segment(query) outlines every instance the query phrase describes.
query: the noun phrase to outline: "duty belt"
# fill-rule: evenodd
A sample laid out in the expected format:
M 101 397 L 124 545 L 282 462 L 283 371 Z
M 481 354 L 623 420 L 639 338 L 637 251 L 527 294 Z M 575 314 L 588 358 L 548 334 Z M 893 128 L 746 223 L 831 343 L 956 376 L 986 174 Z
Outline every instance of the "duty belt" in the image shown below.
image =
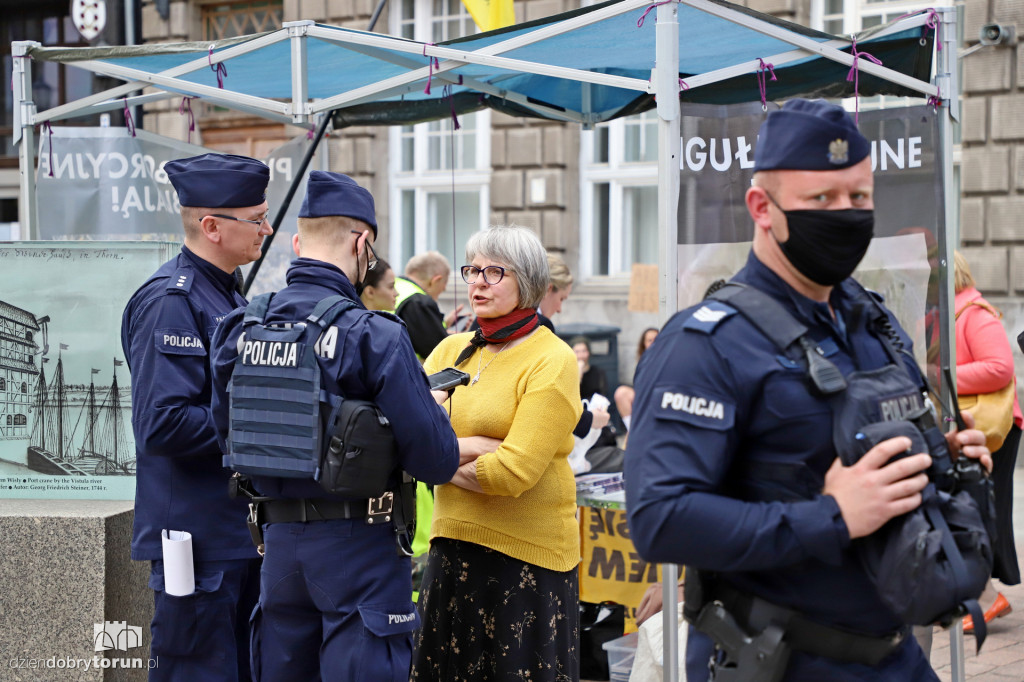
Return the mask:
M 335 500 L 320 498 L 316 499 L 275 499 L 259 504 L 263 522 L 268 524 L 334 520 L 339 519 L 365 518 L 367 514 L 367 500 Z
M 874 666 L 896 650 L 908 636 L 909 627 L 888 635 L 874 636 L 855 633 L 827 626 L 810 620 L 793 610 L 777 606 L 761 598 L 742 593 L 720 582 L 714 587 L 714 600 L 721 602 L 727 611 L 750 631 L 758 632 L 774 623 L 785 631 L 784 640 L 793 650 L 846 662 Z

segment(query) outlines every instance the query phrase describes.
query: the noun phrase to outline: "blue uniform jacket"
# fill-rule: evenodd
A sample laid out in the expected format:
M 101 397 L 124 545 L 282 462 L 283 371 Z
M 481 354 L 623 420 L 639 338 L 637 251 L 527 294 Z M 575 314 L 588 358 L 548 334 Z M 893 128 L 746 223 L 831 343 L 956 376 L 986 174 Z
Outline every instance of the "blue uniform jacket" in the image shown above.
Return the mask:
M 826 471 L 837 456 L 832 439 L 832 414 L 827 402 L 809 393 L 803 367 L 781 356 L 775 345 L 734 309 L 718 301 L 684 310 L 672 317 L 638 365 L 633 419 L 625 462 L 627 505 L 632 539 L 641 555 L 652 561 L 677 563 L 717 572 L 736 588 L 793 609 L 818 622 L 868 634 L 890 633 L 903 626 L 883 604 L 853 553 L 848 532 L 834 497 L 821 495 Z M 734 280 L 768 293 L 805 325 L 823 353 L 847 375 L 857 369 L 874 369 L 890 363 L 884 346 L 865 326 L 856 283 L 849 279 L 833 289 L 830 302 L 838 315 L 834 322 L 826 304 L 814 302 L 796 292 L 752 255 Z M 767 462 L 789 465 L 794 481 L 806 481 L 807 500 L 765 502 L 757 489 L 765 482 L 745 467 Z M 922 380 L 916 366 L 910 359 L 905 362 L 916 382 Z M 891 314 L 887 313 L 909 349 L 910 343 Z
M 265 320 L 269 323 L 303 321 L 321 299 L 338 294 L 354 299 L 358 307 L 344 313 L 336 319 L 334 326 L 339 329 L 336 345 L 322 344 L 318 360 L 324 379 L 323 388 L 331 394 L 374 402 L 393 425 L 401 467 L 416 479 L 433 484 L 447 483 L 457 470 L 459 458 L 458 443 L 446 413 L 432 398 L 426 378 L 402 323 L 394 316 L 365 310 L 351 283 L 340 269 L 328 263 L 300 257 L 292 262 L 286 277 L 287 286 L 273 297 Z M 227 386 L 235 363 L 244 310 L 240 309 L 225 318 L 215 335 L 213 364 L 214 382 L 213 409 L 221 444 L 227 443 L 229 408 Z M 315 498 L 328 495 L 315 481 L 272 477 L 253 477 L 254 486 L 264 495 L 276 498 Z
M 130 298 L 122 317 L 121 343 L 132 374 L 132 419 L 137 455 L 136 500 L 131 557 L 139 561 L 162 558 L 161 529 L 184 530 L 192 534 L 195 561 L 257 558 L 246 524 L 246 503 L 228 499 L 229 470 L 223 468 L 211 411 L 210 341 L 217 324 L 229 312 L 246 302 L 237 291 L 235 278 L 183 247 L 181 254 L 159 268 Z

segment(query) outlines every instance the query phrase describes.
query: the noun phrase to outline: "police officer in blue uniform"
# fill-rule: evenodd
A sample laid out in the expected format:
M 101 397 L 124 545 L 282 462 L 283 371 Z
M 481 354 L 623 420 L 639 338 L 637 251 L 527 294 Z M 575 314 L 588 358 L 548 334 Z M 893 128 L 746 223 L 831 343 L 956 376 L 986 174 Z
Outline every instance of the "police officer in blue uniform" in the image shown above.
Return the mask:
M 633 543 L 647 560 L 687 565 L 687 608 L 727 606 L 719 624 L 733 622 L 751 634 L 762 632 L 760 661 L 779 665 L 776 679 L 837 682 L 936 680 L 928 661 L 906 626 L 885 607 L 850 546 L 853 539 L 873 533 L 889 520 L 919 506 L 931 457 L 921 452 L 888 462 L 911 445 L 907 437 L 881 441 L 854 466 L 844 467 L 837 458 L 829 399 L 811 389 L 806 365 L 783 354 L 771 339 L 726 300 L 708 300 L 674 315 L 638 365 L 633 423 L 625 463 L 627 506 Z M 856 370 L 872 370 L 893 363 L 883 335 L 896 333 L 905 349 L 911 344 L 893 316 L 850 278 L 874 234 L 870 145 L 842 108 L 820 101 L 795 100 L 769 115 L 760 130 L 753 183 L 745 198 L 755 229 L 751 255 L 732 281 L 765 294 L 808 330 L 814 355 L 825 356 L 846 377 Z M 687 679 L 754 679 L 753 672 L 724 671 L 724 650 L 713 654 L 711 639 L 691 626 L 687 652 Z M 962 453 L 991 464 L 980 431 L 965 430 L 946 438 Z M 789 660 L 772 658 L 779 649 L 767 622 L 784 624 Z M 689 585 L 699 571 L 703 594 L 691 596 Z M 919 370 L 907 353 L 906 372 L 920 382 Z
M 392 523 L 369 523 L 367 499 L 351 499 L 327 493 L 315 480 L 255 475 L 251 481 L 258 495 L 269 500 L 259 504 L 265 549 L 260 603 L 253 621 L 253 661 L 255 678 L 264 682 L 302 680 L 385 682 L 408 679 L 411 656 L 411 634 L 419 621 L 412 601 L 410 556 L 399 552 Z M 320 301 L 336 295 L 352 302 L 319 337 L 314 345 L 324 392 L 348 400 L 371 400 L 393 426 L 398 468 L 429 484 L 449 482 L 459 464 L 458 443 L 445 412 L 435 401 L 401 321 L 391 314 L 367 311 L 358 298 L 357 287 L 376 260 L 371 245 L 378 232 L 371 193 L 343 174 L 314 171 L 310 176 L 293 246 L 298 257 L 287 271 L 287 286 L 271 298 L 264 319 L 267 326 L 305 321 Z M 243 309 L 230 314 L 219 327 L 214 342 L 214 412 L 222 442 L 235 442 L 228 385 L 245 359 L 238 353 L 247 313 Z
M 239 290 L 235 269 L 259 258 L 262 238 L 270 232 L 265 195 L 269 179 L 269 167 L 251 158 L 218 154 L 207 154 L 166 163 L 165 170 L 179 197 L 185 237 L 180 255 L 161 266 L 132 296 L 123 314 L 121 340 L 132 375 L 132 408 L 137 457 L 136 499 L 131 558 L 152 561 L 150 585 L 155 594 L 155 613 L 152 625 L 152 655 L 159 660 L 150 673 L 150 680 L 228 681 L 249 679 L 248 620 L 258 598 L 259 559 L 245 525 L 246 505 L 228 498 L 229 471 L 223 468 L 211 411 L 210 341 L 217 324 L 232 310 L 246 303 Z M 163 529 L 191 532 L 196 590 L 192 596 L 178 597 L 165 594 L 161 534 Z

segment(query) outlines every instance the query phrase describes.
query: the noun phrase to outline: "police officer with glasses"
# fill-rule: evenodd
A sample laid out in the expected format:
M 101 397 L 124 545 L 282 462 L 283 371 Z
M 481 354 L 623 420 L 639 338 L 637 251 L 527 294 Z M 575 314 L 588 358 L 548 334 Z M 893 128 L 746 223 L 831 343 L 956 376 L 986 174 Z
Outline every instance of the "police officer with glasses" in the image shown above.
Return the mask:
M 412 498 L 401 499 L 400 489 L 409 492 L 408 475 L 433 485 L 450 481 L 459 464 L 458 444 L 445 411 L 436 403 L 402 322 L 392 314 L 366 310 L 356 293 L 368 270 L 377 265 L 372 246 L 378 232 L 371 193 L 344 174 L 312 171 L 292 245 L 297 256 L 286 274 L 287 286 L 269 298 L 257 297 L 251 305 L 227 316 L 214 336 L 214 414 L 227 459 L 237 471 L 269 471 L 251 476 L 256 530 L 265 549 L 259 606 L 253 616 L 253 676 L 264 682 L 303 680 L 378 682 L 408 680 L 413 632 L 419 622 L 412 598 L 410 537 L 401 517 L 412 519 Z M 346 479 L 346 467 L 351 463 L 379 473 L 383 462 L 386 492 L 382 496 L 328 492 L 358 489 L 368 476 Z M 332 427 L 336 415 L 344 425 L 347 405 L 367 404 L 371 420 L 350 430 Z M 341 465 L 339 479 L 330 477 L 335 465 Z M 340 460 L 320 459 L 337 451 Z M 360 441 L 363 426 L 373 431 Z M 312 380 L 304 360 L 312 363 Z
M 270 168 L 252 158 L 212 153 L 166 163 L 165 170 L 179 197 L 185 239 L 180 254 L 160 267 L 132 296 L 123 314 L 121 340 L 132 375 L 132 419 L 137 455 L 136 497 L 131 559 L 151 562 L 150 587 L 154 590 L 155 612 L 152 624 L 152 654 L 158 664 L 150 670 L 150 680 L 227 682 L 249 680 L 249 618 L 258 598 L 259 559 L 245 525 L 245 504 L 228 498 L 227 487 L 231 472 L 223 468 L 210 407 L 210 341 L 217 324 L 231 311 L 246 302 L 240 291 L 236 269 L 259 258 L 263 238 L 271 233 L 266 196 Z M 185 597 L 165 593 L 161 535 L 163 529 L 191 532 L 196 592 Z
M 758 326 L 734 297 L 713 298 L 674 315 L 638 363 L 636 397 L 625 466 L 627 504 L 632 540 L 645 559 L 687 565 L 687 609 L 700 609 L 716 641 L 691 627 L 687 650 L 687 680 L 879 681 L 938 680 L 908 627 L 883 602 L 854 550 L 856 542 L 921 505 L 931 459 L 905 437 L 883 439 L 851 466 L 842 465 L 834 438 L 844 424 L 830 410 L 854 372 L 884 372 L 905 377 L 899 395 L 867 395 L 877 413 L 908 419 L 907 410 L 921 408 L 923 379 L 909 352 L 910 342 L 892 314 L 850 277 L 873 237 L 873 184 L 869 143 L 842 108 L 820 101 L 794 100 L 768 116 L 759 133 L 753 185 L 746 192 L 746 205 L 754 224 L 753 251 L 728 288 L 730 295 L 745 290 L 777 312 Z M 982 432 L 970 429 L 948 434 L 949 447 L 992 468 Z M 790 319 L 804 329 L 795 355 L 786 355 L 771 338 L 774 329 Z M 725 663 L 748 635 L 760 649 L 739 653 L 752 667 L 740 670 Z M 839 372 L 817 372 L 825 359 Z M 743 634 L 730 643 L 723 634 Z M 703 590 L 691 597 L 691 583 Z M 785 645 L 788 659 L 776 657 Z

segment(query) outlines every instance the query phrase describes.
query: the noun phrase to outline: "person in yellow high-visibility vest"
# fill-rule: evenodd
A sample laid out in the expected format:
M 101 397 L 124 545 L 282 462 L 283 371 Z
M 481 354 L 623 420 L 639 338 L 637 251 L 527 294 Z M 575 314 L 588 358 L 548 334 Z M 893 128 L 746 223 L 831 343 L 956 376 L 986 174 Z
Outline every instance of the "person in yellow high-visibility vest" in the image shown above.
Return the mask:
M 449 264 L 443 255 L 434 250 L 411 257 L 406 266 L 403 276 L 396 277 L 395 288 L 397 293 L 395 313 L 406 325 L 415 351 L 422 361 L 448 333 L 447 329 L 456 319 L 464 306 L 459 305 L 446 316 L 442 315 L 437 303 L 447 286 L 450 270 Z

